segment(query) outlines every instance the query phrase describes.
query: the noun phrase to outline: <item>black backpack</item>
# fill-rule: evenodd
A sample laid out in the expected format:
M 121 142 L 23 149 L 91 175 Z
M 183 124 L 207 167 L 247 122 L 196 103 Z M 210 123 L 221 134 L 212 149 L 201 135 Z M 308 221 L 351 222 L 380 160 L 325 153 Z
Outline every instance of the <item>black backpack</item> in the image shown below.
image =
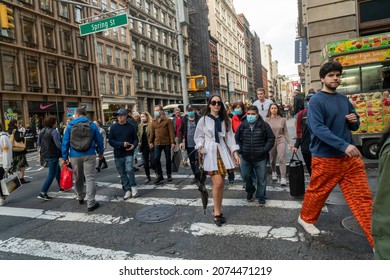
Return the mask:
M 92 140 L 92 135 L 91 122 L 80 122 L 82 123 L 77 123 L 73 125 L 70 133 L 70 143 L 71 147 L 77 151 L 81 152 L 85 152 L 89 150 L 91 146 Z

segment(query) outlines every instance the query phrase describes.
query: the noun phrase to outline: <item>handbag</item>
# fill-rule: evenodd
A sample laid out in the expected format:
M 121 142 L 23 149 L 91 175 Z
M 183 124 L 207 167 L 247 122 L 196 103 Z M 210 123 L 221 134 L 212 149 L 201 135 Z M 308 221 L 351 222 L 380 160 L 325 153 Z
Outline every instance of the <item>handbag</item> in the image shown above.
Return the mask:
M 10 141 L 12 145 L 12 151 L 15 152 L 21 152 L 25 150 L 26 148 L 25 140 L 23 138 L 23 140 L 19 142 L 15 140 L 15 136 L 16 130 L 15 128 L 10 136 Z
M 2 195 L 9 195 L 16 190 L 22 186 L 22 184 L 18 176 L 19 175 L 14 174 L 12 175 L 10 175 L 5 178 L 1 180 L 1 191 Z
M 179 170 L 181 160 L 180 155 L 180 151 L 175 151 L 174 153 L 173 151 L 172 162 L 172 172 L 178 172 Z
M 68 190 L 72 188 L 73 184 L 73 170 L 72 172 L 66 164 L 62 169 L 61 171 L 60 178 L 60 185 L 63 190 Z
M 293 196 L 303 196 L 305 192 L 305 182 L 304 173 L 303 162 L 299 159 L 298 155 L 294 152 L 290 161 L 289 168 L 289 182 L 290 194 Z

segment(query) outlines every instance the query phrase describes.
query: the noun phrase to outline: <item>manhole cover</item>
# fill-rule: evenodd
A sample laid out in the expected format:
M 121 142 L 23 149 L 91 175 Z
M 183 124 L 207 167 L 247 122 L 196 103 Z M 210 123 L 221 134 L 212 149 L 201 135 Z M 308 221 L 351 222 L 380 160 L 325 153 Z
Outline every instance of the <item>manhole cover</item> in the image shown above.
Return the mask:
M 348 230 L 359 235 L 365 236 L 364 232 L 363 231 L 360 226 L 356 220 L 354 216 L 350 216 L 345 218 L 342 220 L 342 226 Z
M 149 206 L 142 209 L 137 212 L 135 216 L 136 220 L 146 223 L 156 223 L 165 221 L 175 216 L 177 212 L 177 208 L 175 206 L 171 205 L 152 205 L 154 206 Z
M 331 192 L 327 199 L 325 203 L 327 204 L 336 205 L 345 205 L 347 204 L 344 198 L 342 193 L 340 192 Z

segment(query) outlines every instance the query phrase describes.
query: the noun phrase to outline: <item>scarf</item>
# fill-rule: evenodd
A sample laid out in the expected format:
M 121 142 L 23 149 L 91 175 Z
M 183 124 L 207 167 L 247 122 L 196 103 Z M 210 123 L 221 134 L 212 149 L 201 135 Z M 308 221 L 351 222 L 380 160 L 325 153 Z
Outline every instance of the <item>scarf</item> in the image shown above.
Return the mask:
M 208 114 L 208 118 L 209 117 L 214 120 L 214 129 L 215 139 L 216 143 L 220 143 L 219 136 L 219 132 L 222 132 L 222 122 L 220 117 L 217 117 L 217 118 L 210 114 Z

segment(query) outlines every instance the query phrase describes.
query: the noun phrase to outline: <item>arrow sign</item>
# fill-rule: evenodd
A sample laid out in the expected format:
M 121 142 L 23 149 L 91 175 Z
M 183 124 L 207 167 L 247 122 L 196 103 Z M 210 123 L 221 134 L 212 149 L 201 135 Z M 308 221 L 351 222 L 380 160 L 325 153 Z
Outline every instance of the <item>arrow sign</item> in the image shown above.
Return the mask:
M 128 23 L 128 18 L 127 14 L 121 14 L 116 16 L 115 16 L 96 21 L 95 21 L 88 23 L 82 24 L 79 26 L 80 34 L 82 36 L 102 31 L 121 26 L 129 24 Z

